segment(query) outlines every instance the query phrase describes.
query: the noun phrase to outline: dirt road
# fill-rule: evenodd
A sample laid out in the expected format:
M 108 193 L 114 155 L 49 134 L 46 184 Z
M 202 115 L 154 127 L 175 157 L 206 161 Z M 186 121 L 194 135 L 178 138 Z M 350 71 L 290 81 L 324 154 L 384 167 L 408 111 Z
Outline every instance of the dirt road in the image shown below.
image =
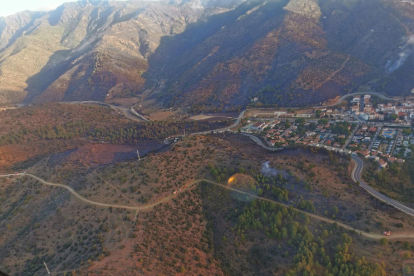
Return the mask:
M 0 175 L 0 177 L 12 177 L 16 176 L 20 177 L 27 176 L 32 178 L 47 186 L 59 187 L 67 190 L 78 199 L 86 203 L 101 207 L 108 207 L 125 209 L 139 211 L 153 208 L 178 196 L 179 194 L 168 196 L 154 203 L 140 206 L 134 206 L 116 205 L 97 202 L 89 200 L 80 195 L 70 187 L 66 185 L 48 182 L 32 174 L 22 174 L 14 174 Z M 340 222 L 301 210 L 294 208 L 293 209 L 301 213 L 307 214 L 309 217 L 332 224 L 334 223 L 348 230 L 354 231 L 362 236 L 373 239 L 380 239 L 384 237 L 382 234 L 369 233 L 356 229 L 353 227 Z M 255 195 L 212 181 L 204 179 L 201 179 L 185 185 L 180 189 L 183 190 L 188 189 L 197 184 L 202 182 L 221 187 L 225 189 L 249 196 L 249 197 L 277 204 L 289 208 L 290 206 L 273 200 Z M 397 233 L 390 236 L 386 239 L 414 239 L 414 233 Z

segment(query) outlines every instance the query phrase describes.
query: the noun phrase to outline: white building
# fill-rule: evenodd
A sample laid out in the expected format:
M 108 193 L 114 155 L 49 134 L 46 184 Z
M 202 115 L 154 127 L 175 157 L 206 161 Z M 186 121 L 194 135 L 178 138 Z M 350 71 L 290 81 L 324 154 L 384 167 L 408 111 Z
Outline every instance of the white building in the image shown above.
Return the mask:
M 352 101 L 350 102 L 353 103 L 359 103 L 360 101 L 360 97 L 354 97 Z
M 363 120 L 368 121 L 369 119 L 369 115 L 365 113 L 361 112 L 359 115 L 359 117 Z

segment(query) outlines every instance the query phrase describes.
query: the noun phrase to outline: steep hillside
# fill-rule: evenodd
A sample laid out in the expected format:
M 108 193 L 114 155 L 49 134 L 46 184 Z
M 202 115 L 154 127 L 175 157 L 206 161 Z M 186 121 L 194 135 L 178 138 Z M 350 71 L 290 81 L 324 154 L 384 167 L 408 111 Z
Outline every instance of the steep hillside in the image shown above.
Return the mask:
M 108 94 L 115 97 L 128 95 L 141 90 L 144 81 L 141 76 L 147 69 L 146 59 L 158 46 L 161 37 L 183 32 L 187 24 L 195 22 L 201 17 L 213 13 L 220 12 L 221 8 L 200 9 L 191 2 L 176 6 L 161 3 L 88 1 L 81 1 L 62 5 L 54 11 L 44 14 L 24 13 L 2 19 L 2 29 L 0 29 L 0 63 L 0 103 L 22 100 L 26 95 L 25 102 L 38 102 L 68 100 L 86 100 L 91 99 L 104 101 Z M 13 99 L 8 96 L 12 94 L 19 95 Z
M 254 96 L 259 98 L 258 105 L 306 105 L 319 103 L 367 84 L 374 90 L 394 95 L 408 95 L 414 86 L 414 41 L 414 6 L 408 1 L 384 0 L 362 1 L 340 0 L 252 0 L 248 1 L 238 0 L 219 1 L 209 0 L 179 0 L 159 2 L 141 2 L 135 1 L 115 2 L 86 0 L 65 4 L 50 13 L 34 13 L 26 12 L 0 19 L 0 104 L 23 101 L 37 103 L 50 101 L 93 100 L 103 101 L 115 98 L 137 96 L 137 101 L 149 99 L 158 106 L 177 107 L 191 107 L 191 111 L 233 109 L 249 104 Z
M 194 111 L 205 109 L 219 109 L 230 106 L 248 103 L 252 97 L 258 97 L 261 104 L 305 105 L 320 102 L 356 88 L 361 84 L 377 79 L 379 81 L 371 83 L 373 89 L 395 95 L 408 93 L 414 86 L 414 80 L 408 77 L 413 67 L 412 58 L 412 42 L 409 38 L 413 29 L 413 20 L 405 12 L 409 3 L 395 4 L 391 1 L 334 1 L 292 0 L 290 1 L 258 1 L 243 5 L 224 15 L 216 15 L 203 25 L 194 25 L 183 33 L 171 39 L 165 38 L 156 52 L 150 59 L 149 79 L 165 80 L 165 87 L 161 99 L 167 98 L 166 104 L 174 106 L 184 103 L 192 106 Z M 215 30 L 208 33 L 201 30 Z M 387 85 L 380 85 L 388 79 Z M 205 36 L 195 36 L 201 32 Z

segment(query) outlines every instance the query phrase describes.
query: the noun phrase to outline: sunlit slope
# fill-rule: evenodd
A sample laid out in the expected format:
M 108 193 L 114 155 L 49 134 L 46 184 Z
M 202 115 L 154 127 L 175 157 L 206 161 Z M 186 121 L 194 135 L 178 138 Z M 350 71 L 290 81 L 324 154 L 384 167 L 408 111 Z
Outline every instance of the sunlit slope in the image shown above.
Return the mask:
M 83 1 L 65 4 L 54 11 L 46 13 L 23 13 L 0 19 L 0 103 L 61 101 L 68 100 L 94 100 L 103 101 L 115 98 L 137 96 L 141 98 L 152 97 L 150 101 L 161 106 L 190 107 L 192 111 L 214 111 L 237 108 L 250 103 L 255 96 L 263 106 L 317 104 L 361 87 L 394 95 L 408 95 L 414 86 L 413 46 L 414 6 L 408 2 L 377 0 L 363 2 L 343 0 L 330 1 L 318 0 L 224 1 L 199 1 L 191 0 L 159 3 Z

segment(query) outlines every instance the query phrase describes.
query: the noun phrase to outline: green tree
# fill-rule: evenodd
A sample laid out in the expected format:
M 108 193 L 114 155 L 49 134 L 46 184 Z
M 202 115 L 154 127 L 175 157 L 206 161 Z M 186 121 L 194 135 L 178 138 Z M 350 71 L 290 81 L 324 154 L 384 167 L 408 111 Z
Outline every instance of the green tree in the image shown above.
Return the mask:
M 328 119 L 321 119 L 317 121 L 319 122 L 317 123 L 325 125 L 328 124 L 329 120 L 328 122 Z
M 321 116 L 322 111 L 320 110 L 316 110 L 316 118 L 320 118 Z

